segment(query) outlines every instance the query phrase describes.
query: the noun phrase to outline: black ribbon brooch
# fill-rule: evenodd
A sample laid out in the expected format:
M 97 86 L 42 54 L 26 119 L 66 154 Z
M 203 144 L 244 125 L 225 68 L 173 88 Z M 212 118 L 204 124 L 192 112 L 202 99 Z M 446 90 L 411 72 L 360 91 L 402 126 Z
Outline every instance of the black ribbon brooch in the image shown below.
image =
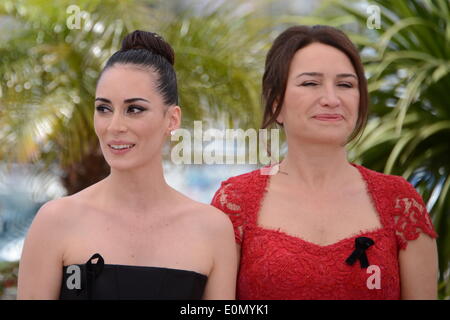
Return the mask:
M 86 264 L 87 295 L 89 300 L 92 299 L 93 287 L 96 279 L 100 274 L 102 272 L 104 265 L 104 260 L 102 256 L 100 254 L 96 253 L 90 258 Z M 96 260 L 94 259 L 98 259 L 96 264 L 92 263 L 92 260 Z
M 361 268 L 366 268 L 369 266 L 369 262 L 365 251 L 371 246 L 375 243 L 374 242 L 371 238 L 365 237 L 359 237 L 355 239 L 355 249 L 351 254 L 346 260 L 345 262 L 350 265 L 354 264 L 356 260 L 360 261 Z

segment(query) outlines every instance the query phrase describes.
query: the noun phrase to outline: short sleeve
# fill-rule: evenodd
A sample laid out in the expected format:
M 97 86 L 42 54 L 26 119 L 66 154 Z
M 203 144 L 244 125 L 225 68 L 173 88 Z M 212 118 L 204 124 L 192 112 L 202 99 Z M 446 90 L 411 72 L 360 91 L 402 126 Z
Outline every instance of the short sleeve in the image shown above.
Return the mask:
M 437 238 L 438 236 L 434 229 L 430 216 L 421 197 L 412 185 L 401 177 L 401 194 L 397 198 L 395 202 L 394 219 L 394 226 L 398 244 L 400 249 L 406 249 L 408 241 L 414 240 L 419 237 L 420 233 L 424 233 L 433 238 Z
M 235 236 L 236 243 L 241 244 L 242 240 L 243 231 L 243 227 L 242 206 L 240 196 L 235 190 L 233 182 L 226 181 L 222 182 L 221 186 L 216 192 L 212 200 L 211 204 L 229 216 L 234 228 Z

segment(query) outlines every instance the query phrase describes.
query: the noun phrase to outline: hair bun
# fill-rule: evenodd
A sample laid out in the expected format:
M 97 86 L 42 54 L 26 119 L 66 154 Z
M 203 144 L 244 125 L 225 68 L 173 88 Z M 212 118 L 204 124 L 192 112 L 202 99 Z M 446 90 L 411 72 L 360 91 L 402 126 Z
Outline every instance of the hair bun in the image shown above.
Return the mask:
M 155 54 L 159 55 L 167 59 L 170 64 L 174 66 L 174 61 L 175 57 L 174 52 L 170 45 L 159 35 L 155 33 L 151 32 L 136 30 L 129 34 L 123 39 L 122 44 L 121 51 L 124 51 L 136 49 L 145 49 L 150 51 Z

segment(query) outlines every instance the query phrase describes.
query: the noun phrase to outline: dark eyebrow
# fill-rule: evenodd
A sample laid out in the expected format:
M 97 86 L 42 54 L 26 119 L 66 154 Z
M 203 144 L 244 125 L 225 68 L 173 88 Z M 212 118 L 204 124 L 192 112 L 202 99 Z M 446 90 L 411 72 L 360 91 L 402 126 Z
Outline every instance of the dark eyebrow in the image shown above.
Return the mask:
M 298 78 L 305 75 L 310 76 L 321 76 L 325 75 L 323 73 L 315 72 L 305 72 L 300 74 L 295 78 Z M 356 75 L 349 73 L 342 73 L 337 75 L 337 78 L 341 78 L 352 77 L 356 79 L 358 79 Z
M 359 78 L 355 75 L 350 73 L 346 73 L 342 74 L 338 74 L 337 77 L 337 78 L 341 78 L 352 77 L 356 79 L 357 81 L 358 79 Z
M 125 103 L 129 103 L 137 101 L 144 101 L 150 103 L 149 101 L 143 98 L 132 98 L 124 100 Z
M 296 76 L 296 78 L 298 78 L 305 75 L 310 76 L 323 76 L 323 73 L 313 72 L 306 72 L 302 73 Z
M 129 98 L 124 100 L 124 103 L 131 103 L 137 101 L 144 101 L 150 103 L 149 101 L 143 98 Z M 99 97 L 94 100 L 96 101 L 100 101 L 108 103 L 110 103 L 112 102 L 108 99 L 100 97 Z
M 107 99 L 99 97 L 94 100 L 96 101 L 100 101 L 108 103 L 111 103 L 111 101 Z

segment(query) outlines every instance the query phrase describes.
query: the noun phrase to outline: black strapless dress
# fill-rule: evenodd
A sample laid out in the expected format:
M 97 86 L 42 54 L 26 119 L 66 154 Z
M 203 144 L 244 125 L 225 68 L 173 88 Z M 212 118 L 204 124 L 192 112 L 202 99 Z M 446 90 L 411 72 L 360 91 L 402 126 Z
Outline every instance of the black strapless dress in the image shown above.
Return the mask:
M 207 279 L 205 275 L 192 271 L 158 267 L 137 266 L 105 264 L 103 259 L 100 254 L 94 254 L 87 263 L 67 266 L 63 266 L 63 277 L 61 287 L 60 296 L 60 300 L 109 300 L 132 299 L 173 300 L 198 300 L 202 298 Z M 95 264 L 91 261 L 98 258 L 98 260 Z

